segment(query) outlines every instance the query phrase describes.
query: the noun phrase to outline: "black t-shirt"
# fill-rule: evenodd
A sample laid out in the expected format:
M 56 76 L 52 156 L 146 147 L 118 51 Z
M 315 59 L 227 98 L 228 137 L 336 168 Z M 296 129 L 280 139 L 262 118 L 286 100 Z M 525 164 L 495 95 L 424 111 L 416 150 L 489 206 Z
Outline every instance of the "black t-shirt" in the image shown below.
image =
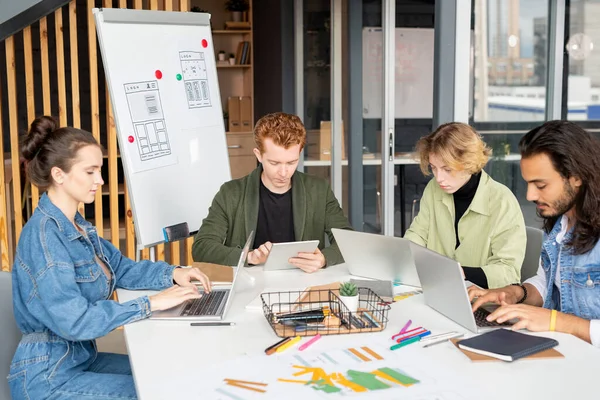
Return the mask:
M 291 242 L 295 241 L 292 201 L 292 188 L 282 194 L 273 193 L 264 185 L 261 178 L 260 182 L 259 199 L 259 209 L 257 225 L 254 244 L 254 249 L 268 241 L 272 243 Z

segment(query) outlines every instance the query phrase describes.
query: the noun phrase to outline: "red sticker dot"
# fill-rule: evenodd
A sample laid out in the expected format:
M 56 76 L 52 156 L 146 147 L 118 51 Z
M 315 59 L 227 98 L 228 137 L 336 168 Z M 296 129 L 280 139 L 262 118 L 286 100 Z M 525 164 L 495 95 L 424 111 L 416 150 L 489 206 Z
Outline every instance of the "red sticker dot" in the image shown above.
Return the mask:
M 132 143 L 134 142 L 134 138 L 133 136 L 129 136 L 128 139 L 129 142 Z
M 202 39 L 202 45 L 205 49 L 206 48 L 208 47 L 208 43 L 206 39 Z
M 160 70 L 156 70 L 155 73 L 155 75 L 157 79 L 161 79 L 162 77 L 162 72 Z

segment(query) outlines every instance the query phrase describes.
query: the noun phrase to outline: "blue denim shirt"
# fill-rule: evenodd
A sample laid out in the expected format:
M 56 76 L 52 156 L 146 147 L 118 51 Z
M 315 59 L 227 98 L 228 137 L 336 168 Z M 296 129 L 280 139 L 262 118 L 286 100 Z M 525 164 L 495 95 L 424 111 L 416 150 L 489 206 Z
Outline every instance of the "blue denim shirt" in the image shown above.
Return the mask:
M 557 243 L 556 238 L 561 229 L 561 219 L 559 218 L 551 232 L 546 235 L 543 243 L 541 255 L 541 263 L 546 275 L 547 294 L 543 306 L 549 309 L 556 309 L 562 312 L 571 314 L 589 320 L 600 319 L 600 240 L 593 249 L 584 254 L 574 256 L 570 250 Z M 554 284 L 559 262 L 560 264 L 560 291 Z M 563 239 L 563 243 L 569 242 L 573 231 L 569 230 Z
M 18 244 L 12 273 L 14 313 L 17 324 L 24 335 L 13 358 L 9 378 L 19 376 L 26 386 L 26 390 L 36 398 L 43 398 L 79 372 L 84 370 L 95 360 L 97 353 L 94 339 L 105 335 L 119 326 L 148 317 L 151 313 L 149 299 L 145 296 L 122 304 L 109 299 L 117 286 L 128 289 L 151 289 L 160 290 L 173 285 L 172 276 L 174 267 L 166 263 L 146 261 L 135 262 L 122 255 L 120 251 L 109 242 L 99 237 L 95 228 L 77 212 L 75 222 L 87 235 L 82 235 L 63 213 L 44 194 L 32 216 L 23 229 Z M 111 273 L 113 279 L 108 278 L 96 260 L 95 255 L 104 262 Z

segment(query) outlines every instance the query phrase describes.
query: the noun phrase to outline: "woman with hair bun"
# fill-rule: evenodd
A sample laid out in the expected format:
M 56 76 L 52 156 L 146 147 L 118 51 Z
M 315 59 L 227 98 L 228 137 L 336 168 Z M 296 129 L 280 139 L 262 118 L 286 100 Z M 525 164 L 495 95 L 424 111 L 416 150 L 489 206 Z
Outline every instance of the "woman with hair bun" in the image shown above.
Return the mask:
M 98 236 L 97 230 L 77 212 L 80 203 L 92 203 L 103 182 L 101 171 L 103 160 L 101 147 L 89 132 L 69 127 L 59 128 L 52 117 L 43 116 L 32 122 L 29 133 L 23 140 L 21 151 L 26 161 L 26 172 L 31 182 L 45 192 L 33 214 L 22 230 L 17 247 L 12 273 L 14 313 L 17 324 L 23 335 L 13 358 L 8 379 L 13 399 L 137 399 L 128 356 L 98 352 L 95 340 L 122 325 L 149 317 L 153 311 L 171 308 L 201 295 L 191 280 L 199 280 L 206 291 L 210 291 L 210 283 L 206 275 L 193 268 L 178 268 L 163 262 L 133 261 L 125 257 L 108 241 Z M 163 290 L 157 294 L 122 303 L 110 299 L 116 288 Z
M 483 288 L 496 288 L 520 282 L 520 273 L 526 247 L 526 229 L 520 206 L 513 193 L 505 186 L 493 180 L 483 169 L 487 163 L 491 152 L 477 132 L 469 125 L 454 122 L 441 125 L 436 131 L 420 139 L 417 144 L 421 170 L 426 175 L 433 173 L 434 177 L 425 188 L 420 203 L 420 210 L 404 237 L 461 263 L 466 279 Z

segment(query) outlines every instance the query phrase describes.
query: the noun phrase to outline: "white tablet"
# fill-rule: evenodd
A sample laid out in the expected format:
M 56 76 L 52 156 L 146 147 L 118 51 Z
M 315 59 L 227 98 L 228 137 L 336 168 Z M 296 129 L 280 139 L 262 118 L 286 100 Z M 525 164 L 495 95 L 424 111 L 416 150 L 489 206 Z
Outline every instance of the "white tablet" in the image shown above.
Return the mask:
M 273 244 L 267 259 L 264 265 L 264 271 L 268 271 L 290 269 L 295 269 L 296 267 L 288 262 L 289 258 L 296 257 L 298 253 L 302 252 L 313 253 L 317 248 L 319 241 L 317 240 L 311 240 L 309 241 L 301 241 L 293 242 L 275 243 Z

